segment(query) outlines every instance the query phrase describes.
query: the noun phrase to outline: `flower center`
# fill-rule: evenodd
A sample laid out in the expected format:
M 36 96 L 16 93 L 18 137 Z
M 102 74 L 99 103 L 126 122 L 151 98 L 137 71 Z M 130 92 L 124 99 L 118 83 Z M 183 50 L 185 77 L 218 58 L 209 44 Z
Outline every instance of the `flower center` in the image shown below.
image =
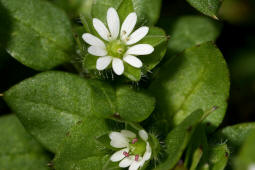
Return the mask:
M 127 49 L 126 45 L 120 40 L 112 40 L 114 41 L 110 41 L 107 45 L 107 51 L 109 56 L 120 58 L 122 59 L 123 56 Z
M 135 138 L 135 140 L 134 138 L 130 144 L 131 152 L 133 155 L 143 155 L 145 153 L 146 149 L 146 142 L 145 142 L 141 139 L 139 139 Z

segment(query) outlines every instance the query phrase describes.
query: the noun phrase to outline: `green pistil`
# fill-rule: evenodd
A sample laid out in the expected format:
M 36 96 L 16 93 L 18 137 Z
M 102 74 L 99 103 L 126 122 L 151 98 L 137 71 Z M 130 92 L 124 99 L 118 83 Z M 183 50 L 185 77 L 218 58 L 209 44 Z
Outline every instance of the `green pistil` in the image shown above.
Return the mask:
M 125 53 L 127 49 L 126 45 L 120 40 L 114 40 L 110 42 L 107 45 L 107 51 L 109 56 L 120 58 L 122 59 L 122 58 Z
M 141 139 L 139 138 L 137 142 L 133 143 L 135 144 L 130 143 L 131 151 L 132 154 L 135 155 L 143 155 L 145 153 L 146 149 L 146 142 L 145 142 Z

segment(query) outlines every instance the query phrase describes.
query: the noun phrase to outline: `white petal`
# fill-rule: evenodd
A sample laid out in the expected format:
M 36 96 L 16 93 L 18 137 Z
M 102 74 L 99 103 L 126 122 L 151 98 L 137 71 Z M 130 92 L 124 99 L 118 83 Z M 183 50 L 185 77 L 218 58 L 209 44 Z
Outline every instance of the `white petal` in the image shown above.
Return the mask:
M 123 60 L 132 66 L 137 68 L 141 68 L 143 64 L 142 63 L 140 59 L 136 57 L 131 55 L 128 55 L 124 57 Z
M 145 141 L 149 140 L 148 139 L 148 135 L 146 131 L 144 130 L 140 130 L 139 132 L 139 136 Z
M 105 49 L 106 48 L 104 42 L 95 36 L 91 34 L 87 33 L 86 33 L 82 35 L 83 40 L 87 43 L 92 46 L 97 46 Z
M 111 40 L 109 38 L 110 34 L 108 30 L 104 24 L 103 23 L 103 22 L 96 18 L 94 18 L 93 21 L 93 25 L 98 34 L 105 40 L 107 41 Z
M 142 39 L 146 36 L 149 30 L 149 27 L 144 26 L 142 27 L 141 27 L 134 32 L 129 36 L 129 40 L 125 43 L 128 45 L 131 45 L 136 43 Z
M 122 75 L 124 71 L 124 65 L 122 60 L 118 58 L 114 58 L 112 64 L 113 71 L 118 75 Z
M 130 138 L 135 138 L 136 136 L 136 134 L 128 130 L 121 130 L 121 135 L 122 133 L 125 137 Z
M 119 17 L 117 11 L 113 8 L 109 8 L 107 14 L 107 21 L 109 29 L 111 33 L 112 39 L 116 39 L 117 38 L 119 33 L 120 25 Z
M 103 69 L 107 68 L 107 66 L 111 63 L 112 57 L 110 56 L 105 56 L 98 58 L 96 64 L 97 71 L 98 70 L 105 70 Z
M 149 160 L 151 156 L 152 153 L 150 144 L 147 142 L 146 149 L 145 155 L 144 153 L 142 160 L 143 159 L 145 161 Z
M 129 170 L 138 170 L 139 166 L 140 166 L 140 162 L 138 161 L 134 161 L 129 168 Z
M 121 36 L 122 40 L 126 39 L 132 31 L 134 28 L 137 21 L 137 16 L 135 12 L 134 12 L 132 13 L 131 13 L 127 16 L 122 25 L 121 30 Z
M 124 168 L 129 167 L 135 160 L 134 161 L 134 156 L 130 156 L 125 158 L 119 163 L 119 167 Z
M 109 136 L 111 140 L 110 145 L 116 148 L 123 148 L 128 146 L 128 139 L 121 134 L 122 133 L 116 132 L 111 132 L 109 135 Z
M 104 49 L 100 47 L 95 46 L 91 46 L 88 48 L 88 52 L 93 55 L 96 56 L 105 56 L 107 53 L 108 52 Z
M 151 54 L 154 50 L 154 49 L 151 45 L 147 44 L 139 44 L 134 46 L 133 46 L 128 49 L 126 53 L 128 56 L 128 54 L 133 55 L 146 55 Z
M 124 157 L 125 159 L 125 154 L 124 156 L 123 152 L 127 152 L 130 151 L 126 148 L 121 150 L 120 150 L 116 152 L 111 156 L 110 160 L 114 162 L 117 162 L 123 159 Z

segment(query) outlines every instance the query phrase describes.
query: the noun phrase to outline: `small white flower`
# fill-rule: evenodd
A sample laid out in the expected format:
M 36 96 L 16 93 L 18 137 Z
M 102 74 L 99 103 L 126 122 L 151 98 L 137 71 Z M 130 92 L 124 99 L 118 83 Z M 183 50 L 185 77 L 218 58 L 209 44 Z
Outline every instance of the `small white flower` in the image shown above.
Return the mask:
M 148 139 L 148 135 L 146 131 L 142 130 L 139 131 L 139 136 L 138 136 L 134 133 L 128 130 L 123 130 L 120 132 L 110 132 L 109 136 L 111 140 L 110 144 L 112 147 L 119 148 L 120 150 L 114 153 L 110 158 L 112 162 L 116 162 L 120 161 L 119 166 L 119 167 L 124 168 L 130 167 L 129 168 L 129 170 L 137 170 L 144 165 L 144 163 L 150 159 L 152 153 L 150 143 L 149 145 Z
M 103 22 L 96 18 L 93 18 L 93 25 L 98 34 L 101 36 L 102 40 L 91 34 L 87 33 L 82 35 L 83 40 L 91 46 L 87 49 L 89 53 L 95 56 L 99 56 L 96 63 L 96 67 L 98 71 L 106 69 L 112 62 L 112 67 L 114 72 L 118 75 L 122 75 L 124 71 L 124 66 L 123 61 L 136 68 L 141 68 L 143 64 L 141 60 L 135 56 L 142 55 L 147 55 L 153 53 L 154 49 L 151 45 L 147 44 L 135 44 L 146 36 L 149 31 L 149 28 L 145 26 L 142 26 L 132 33 L 137 21 L 137 16 L 135 12 L 129 14 L 124 21 L 120 29 L 120 21 L 117 12 L 114 8 L 109 8 L 107 12 L 107 19 L 108 29 L 103 23 Z

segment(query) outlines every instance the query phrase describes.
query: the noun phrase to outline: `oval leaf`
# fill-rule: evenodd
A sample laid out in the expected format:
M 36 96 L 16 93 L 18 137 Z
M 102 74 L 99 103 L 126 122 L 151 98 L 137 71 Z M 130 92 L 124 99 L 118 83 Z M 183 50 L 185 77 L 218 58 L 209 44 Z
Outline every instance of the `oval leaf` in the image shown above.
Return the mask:
M 215 106 L 219 108 L 208 116 L 205 121 L 209 123 L 207 128 L 211 131 L 215 129 L 222 121 L 224 117 L 227 105 L 227 100 L 229 92 L 229 85 L 230 87 L 228 69 L 221 53 L 215 46 L 215 45 L 209 42 L 195 47 L 190 48 L 180 55 L 168 61 L 159 71 L 154 80 L 149 88 L 156 98 L 157 102 L 157 109 L 160 113 L 165 115 L 170 123 L 170 125 L 177 125 L 194 110 L 201 108 L 204 110 L 208 110 Z
M 36 70 L 47 70 L 52 68 L 58 65 L 70 61 L 69 51 L 72 49 L 73 41 L 71 29 L 71 25 L 67 17 L 64 12 L 46 1 L 40 0 L 0 0 L 1 4 L 8 10 L 10 15 L 12 18 L 11 22 L 12 22 L 10 41 L 7 44 L 7 49 L 10 55 L 25 65 L 32 68 Z

